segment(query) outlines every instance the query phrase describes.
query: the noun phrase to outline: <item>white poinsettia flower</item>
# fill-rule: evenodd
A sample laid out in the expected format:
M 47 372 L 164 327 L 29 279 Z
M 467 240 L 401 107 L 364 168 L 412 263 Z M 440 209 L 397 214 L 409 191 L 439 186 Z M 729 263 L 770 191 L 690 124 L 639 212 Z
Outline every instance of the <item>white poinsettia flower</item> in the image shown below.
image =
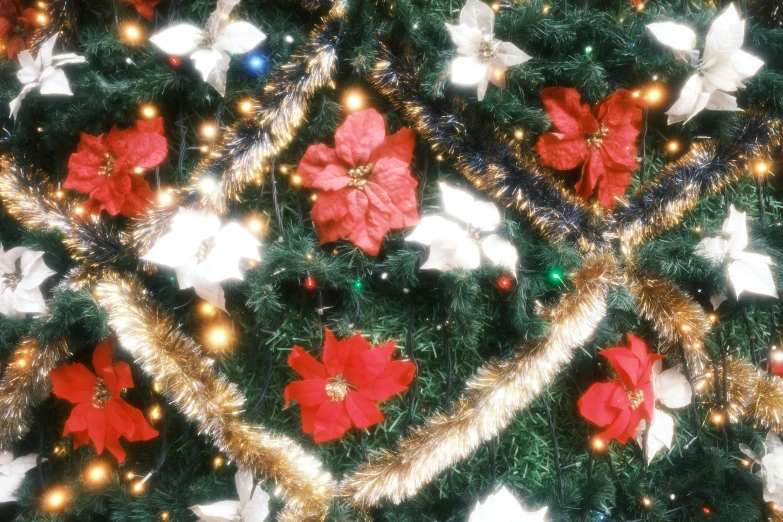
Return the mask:
M 777 435 L 772 432 L 768 432 L 765 442 L 765 453 L 763 457 L 756 455 L 746 444 L 739 444 L 740 450 L 761 467 L 757 474 L 761 477 L 764 483 L 764 488 L 763 497 L 766 502 L 772 502 L 779 506 L 783 504 L 783 445 Z
M 204 30 L 189 24 L 180 24 L 167 28 L 151 37 L 150 41 L 163 51 L 171 55 L 179 56 L 190 55 L 196 69 L 201 73 L 203 80 L 211 85 L 223 96 L 225 95 L 227 73 L 230 61 L 230 54 L 244 54 L 256 47 L 266 38 L 265 34 L 249 22 L 242 21 L 232 22 L 229 15 L 240 0 L 218 0 L 217 8 L 210 16 Z
M 468 0 L 460 13 L 460 25 L 445 24 L 460 56 L 454 59 L 451 65 L 451 78 L 453 82 L 460 85 L 477 86 L 478 101 L 483 100 L 490 81 L 500 88 L 505 88 L 505 74 L 508 67 L 522 64 L 532 58 L 509 42 L 503 42 L 494 38 L 494 12 L 489 6 L 477 0 Z
M 533 512 L 528 512 L 504 485 L 497 493 L 489 495 L 483 503 L 478 502 L 470 516 L 468 522 L 543 522 L 548 508 L 544 507 L 537 511 Z
M 40 287 L 43 281 L 56 273 L 46 265 L 43 258 L 44 252 L 34 251 L 25 247 L 17 247 L 4 252 L 0 245 L 0 314 L 15 317 L 21 317 L 28 313 L 35 314 L 45 313 L 46 307 Z
M 468 193 L 441 182 L 440 187 L 444 211 L 449 217 L 437 216 L 424 216 L 406 240 L 422 244 L 430 247 L 429 257 L 420 269 L 444 270 L 453 269 L 477 269 L 481 262 L 481 251 L 492 264 L 515 272 L 518 259 L 517 250 L 509 241 L 494 233 L 500 225 L 501 215 L 493 203 L 476 200 Z
M 12 496 L 23 480 L 26 472 L 36 466 L 37 455 L 33 454 L 28 455 L 14 459 L 12 453 L 7 451 L 0 451 L 0 503 L 13 502 L 17 500 Z
M 69 81 L 61 67 L 67 64 L 85 63 L 86 59 L 82 56 L 72 53 L 53 55 L 53 50 L 58 34 L 55 34 L 41 45 L 37 57 L 34 59 L 28 50 L 21 51 L 17 57 L 21 67 L 16 76 L 23 85 L 19 95 L 9 103 L 11 117 L 16 118 L 22 102 L 29 92 L 39 86 L 41 95 L 64 95 L 69 96 L 74 95 L 70 88 Z
M 658 360 L 653 364 L 652 379 L 655 401 L 671 409 L 677 409 L 686 407 L 691 403 L 692 389 L 684 375 L 675 368 L 670 368 L 662 372 L 662 361 Z M 652 419 L 645 443 L 648 463 L 664 448 L 671 449 L 674 432 L 674 419 L 667 413 L 657 407 L 654 410 Z M 645 440 L 643 436 L 646 429 L 646 421 L 642 420 L 637 428 L 636 435 L 636 441 Z
M 243 280 L 240 264 L 242 259 L 260 261 L 259 249 L 260 243 L 253 235 L 239 224 L 232 222 L 222 227 L 219 218 L 214 215 L 204 214 L 188 209 L 180 209 L 178 214 L 172 219 L 171 232 L 162 236 L 142 258 L 153 263 L 174 268 L 180 289 L 193 288 L 199 296 L 225 311 L 225 297 L 220 282 L 228 280 Z
M 694 31 L 686 26 L 671 22 L 654 23 L 647 26 L 657 40 L 673 49 L 678 58 L 694 66 L 696 71 L 686 83 L 677 102 L 665 113 L 669 115 L 668 124 L 689 120 L 703 110 L 739 111 L 736 98 L 728 94 L 744 87 L 743 81 L 753 76 L 764 65 L 763 61 L 741 49 L 744 42 L 745 21 L 741 20 L 733 2 L 714 20 L 707 35 L 703 54 L 699 60 L 699 52 L 696 48 L 697 37 Z
M 204 506 L 196 505 L 190 508 L 201 522 L 263 522 L 269 514 L 269 495 L 256 484 L 254 488 L 252 473 L 246 469 L 240 469 L 235 476 L 235 483 L 239 499 L 238 501 L 221 501 Z
M 744 292 L 777 298 L 778 295 L 770 267 L 773 263 L 769 256 L 744 251 L 748 244 L 747 219 L 746 213 L 737 211 L 732 204 L 728 216 L 723 225 L 723 237 L 704 238 L 697 247 L 697 253 L 714 262 L 720 264 L 727 262 L 728 277 L 733 287 L 737 298 Z M 725 298 L 725 294 L 718 294 L 711 298 L 715 310 Z

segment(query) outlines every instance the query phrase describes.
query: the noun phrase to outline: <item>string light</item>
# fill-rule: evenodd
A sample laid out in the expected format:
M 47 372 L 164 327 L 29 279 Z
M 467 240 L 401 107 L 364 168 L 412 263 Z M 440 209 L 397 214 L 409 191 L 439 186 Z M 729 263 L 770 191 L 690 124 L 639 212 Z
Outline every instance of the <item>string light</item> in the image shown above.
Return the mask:
M 317 283 L 315 279 L 311 277 L 307 277 L 304 282 L 304 287 L 309 290 L 313 290 L 317 287 Z
M 65 508 L 69 500 L 70 495 L 68 490 L 61 486 L 54 486 L 47 491 L 43 496 L 42 509 L 47 512 L 58 512 Z
M 217 126 L 213 123 L 209 122 L 205 123 L 201 126 L 200 132 L 201 136 L 207 139 L 211 140 L 217 137 L 218 131 Z
M 167 206 L 171 205 L 174 201 L 173 189 L 167 188 L 167 189 L 158 191 L 156 197 L 158 204 L 162 206 Z
M 525 134 L 523 130 L 521 129 L 517 129 L 514 133 L 514 137 L 518 140 L 522 140 L 524 138 Z
M 224 463 L 224 459 L 220 456 L 216 456 L 213 460 L 212 464 L 215 469 L 221 468 Z
M 281 165 L 278 170 L 279 170 L 280 173 L 284 175 L 288 174 L 289 170 L 287 165 Z
M 206 153 L 209 152 L 209 148 L 207 145 L 203 145 L 199 147 L 199 149 L 202 153 Z
M 96 461 L 89 465 L 85 470 L 83 478 L 86 484 L 91 487 L 97 487 L 106 483 L 111 475 L 111 471 L 108 465 L 102 461 Z
M 125 22 L 120 27 L 121 38 L 126 44 L 135 45 L 141 43 L 144 38 L 144 32 L 140 25 L 133 22 Z
M 214 193 L 217 189 L 218 185 L 215 179 L 211 177 L 205 177 L 200 180 L 198 184 L 198 188 L 201 193 L 206 195 Z
M 751 463 L 750 461 L 746 459 L 742 459 L 741 461 L 742 465 L 746 467 L 750 467 Z
M 162 392 L 162 385 L 159 381 L 155 381 L 152 386 L 153 390 L 154 391 L 159 394 Z
M 722 413 L 718 412 L 714 412 L 711 416 L 711 420 L 715 425 L 719 425 L 723 424 L 724 420 L 724 417 Z
M 544 4 L 542 7 L 542 13 L 546 15 L 547 14 L 550 12 L 551 8 L 548 4 Z
M 127 471 L 125 475 L 126 479 L 130 481 L 131 480 L 136 476 L 134 472 L 129 470 L 130 471 Z
M 291 183 L 296 186 L 300 185 L 302 183 L 302 179 L 301 176 L 297 175 L 293 175 L 291 178 Z
M 53 455 L 58 456 L 65 454 L 65 450 L 66 451 L 64 446 L 60 444 L 58 444 L 53 448 L 52 453 Z
M 55 191 L 54 196 L 55 198 L 59 199 L 63 199 L 63 198 L 65 195 L 64 191 L 59 189 Z
M 85 214 L 85 210 L 83 206 L 79 205 L 78 205 L 73 208 L 73 211 L 74 215 L 81 217 Z
M 264 222 L 259 216 L 255 215 L 251 215 L 251 216 L 247 218 L 246 223 L 247 228 L 252 232 L 258 234 L 264 230 Z
M 209 327 L 206 333 L 206 342 L 205 344 L 209 351 L 213 353 L 223 353 L 229 350 L 231 342 L 231 334 L 228 328 L 222 324 L 219 324 Z
M 158 405 L 154 405 L 149 409 L 148 415 L 151 421 L 156 422 L 162 419 L 163 414 L 162 408 Z
M 285 42 L 290 44 L 294 42 L 295 41 L 293 36 L 289 35 L 285 35 L 284 38 L 284 40 Z
M 131 489 L 132 493 L 136 495 L 140 495 L 144 492 L 146 488 L 146 484 L 144 480 L 139 480 L 134 483 L 131 487 Z
M 709 507 L 705 506 L 703 507 L 702 508 L 702 512 L 706 515 L 711 515 L 712 511 Z
M 657 85 L 647 88 L 644 94 L 644 98 L 648 106 L 653 107 L 657 106 L 663 101 L 665 96 L 665 92 L 663 88 Z
M 162 522 L 166 522 L 170 520 L 170 514 L 168 511 L 164 511 L 160 513 L 159 518 Z
M 253 108 L 253 104 L 252 100 L 247 99 L 239 102 L 238 106 L 238 110 L 243 114 L 247 114 L 251 113 Z
M 437 154 L 436 156 L 436 160 L 439 161 L 439 162 L 444 160 L 444 158 L 442 154 Z
M 43 12 L 38 12 L 35 17 L 35 21 L 39 26 L 44 27 L 48 25 L 49 23 L 49 18 L 47 14 Z
M 606 444 L 604 440 L 598 437 L 596 437 L 591 440 L 591 445 L 594 451 L 599 452 L 603 451 L 606 448 Z
M 500 9 L 500 4 L 496 2 L 491 5 L 492 10 L 496 12 L 498 12 Z
M 769 163 L 763 160 L 759 160 L 755 162 L 753 170 L 757 176 L 761 177 L 767 175 L 770 169 Z
M 496 282 L 497 287 L 502 290 L 506 291 L 511 289 L 513 285 L 513 280 L 509 276 L 505 275 L 499 278 Z
M 649 497 L 643 497 L 641 500 L 641 502 L 644 506 L 648 508 L 652 506 L 653 502 L 652 501 Z
M 639 2 L 636 7 L 636 8 L 637 11 L 641 11 L 645 9 L 646 5 L 645 2 Z
M 366 101 L 366 97 L 360 90 L 356 89 L 351 90 L 347 91 L 344 97 L 343 102 L 344 107 L 350 112 L 354 112 L 364 108 Z
M 666 151 L 670 154 L 674 154 L 680 151 L 680 143 L 676 140 L 669 140 L 666 145 Z
M 199 307 L 199 312 L 202 316 L 206 317 L 210 317 L 214 316 L 217 310 L 215 306 L 205 300 Z
M 158 113 L 157 109 L 154 105 L 150 104 L 143 104 L 140 109 L 140 113 L 143 118 L 148 120 L 157 117 Z

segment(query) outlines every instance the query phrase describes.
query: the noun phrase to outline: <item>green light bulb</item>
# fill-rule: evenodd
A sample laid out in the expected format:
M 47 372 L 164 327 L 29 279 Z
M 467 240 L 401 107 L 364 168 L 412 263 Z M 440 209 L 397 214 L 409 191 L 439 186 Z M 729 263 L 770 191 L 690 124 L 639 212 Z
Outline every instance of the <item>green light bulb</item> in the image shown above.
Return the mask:
M 355 290 L 362 290 L 364 286 L 364 283 L 360 280 L 355 280 L 352 285 Z

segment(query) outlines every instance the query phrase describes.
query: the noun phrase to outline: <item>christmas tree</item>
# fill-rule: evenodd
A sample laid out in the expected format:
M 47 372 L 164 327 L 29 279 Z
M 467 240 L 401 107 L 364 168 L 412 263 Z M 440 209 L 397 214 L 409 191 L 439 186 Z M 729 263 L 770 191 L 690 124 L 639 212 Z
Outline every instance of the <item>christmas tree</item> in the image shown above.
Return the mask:
M 783 209 L 775 181 L 783 139 L 783 14 L 777 0 L 559 0 L 555 1 L 347 0 L 97 0 L 0 1 L 0 93 L 5 101 L 0 168 L 0 519 L 12 521 L 578 521 L 783 520 L 783 371 L 777 286 L 783 276 Z

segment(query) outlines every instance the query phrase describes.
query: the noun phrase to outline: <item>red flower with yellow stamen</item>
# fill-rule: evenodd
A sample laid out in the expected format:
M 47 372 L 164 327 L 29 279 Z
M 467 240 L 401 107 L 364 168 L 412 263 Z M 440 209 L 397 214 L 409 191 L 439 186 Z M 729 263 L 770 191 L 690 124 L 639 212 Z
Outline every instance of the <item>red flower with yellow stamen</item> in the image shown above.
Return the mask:
M 358 333 L 344 341 L 338 341 L 329 329 L 325 329 L 325 339 L 322 364 L 298 346 L 294 347 L 288 359 L 289 365 L 305 379 L 288 384 L 284 392 L 286 406 L 292 398 L 300 404 L 304 432 L 313 435 L 315 441 L 321 443 L 341 437 L 352 426 L 362 429 L 378 424 L 385 418 L 376 404 L 406 390 L 415 375 L 416 367 L 411 361 L 390 361 L 396 345 L 396 340 L 371 349 L 369 343 Z

